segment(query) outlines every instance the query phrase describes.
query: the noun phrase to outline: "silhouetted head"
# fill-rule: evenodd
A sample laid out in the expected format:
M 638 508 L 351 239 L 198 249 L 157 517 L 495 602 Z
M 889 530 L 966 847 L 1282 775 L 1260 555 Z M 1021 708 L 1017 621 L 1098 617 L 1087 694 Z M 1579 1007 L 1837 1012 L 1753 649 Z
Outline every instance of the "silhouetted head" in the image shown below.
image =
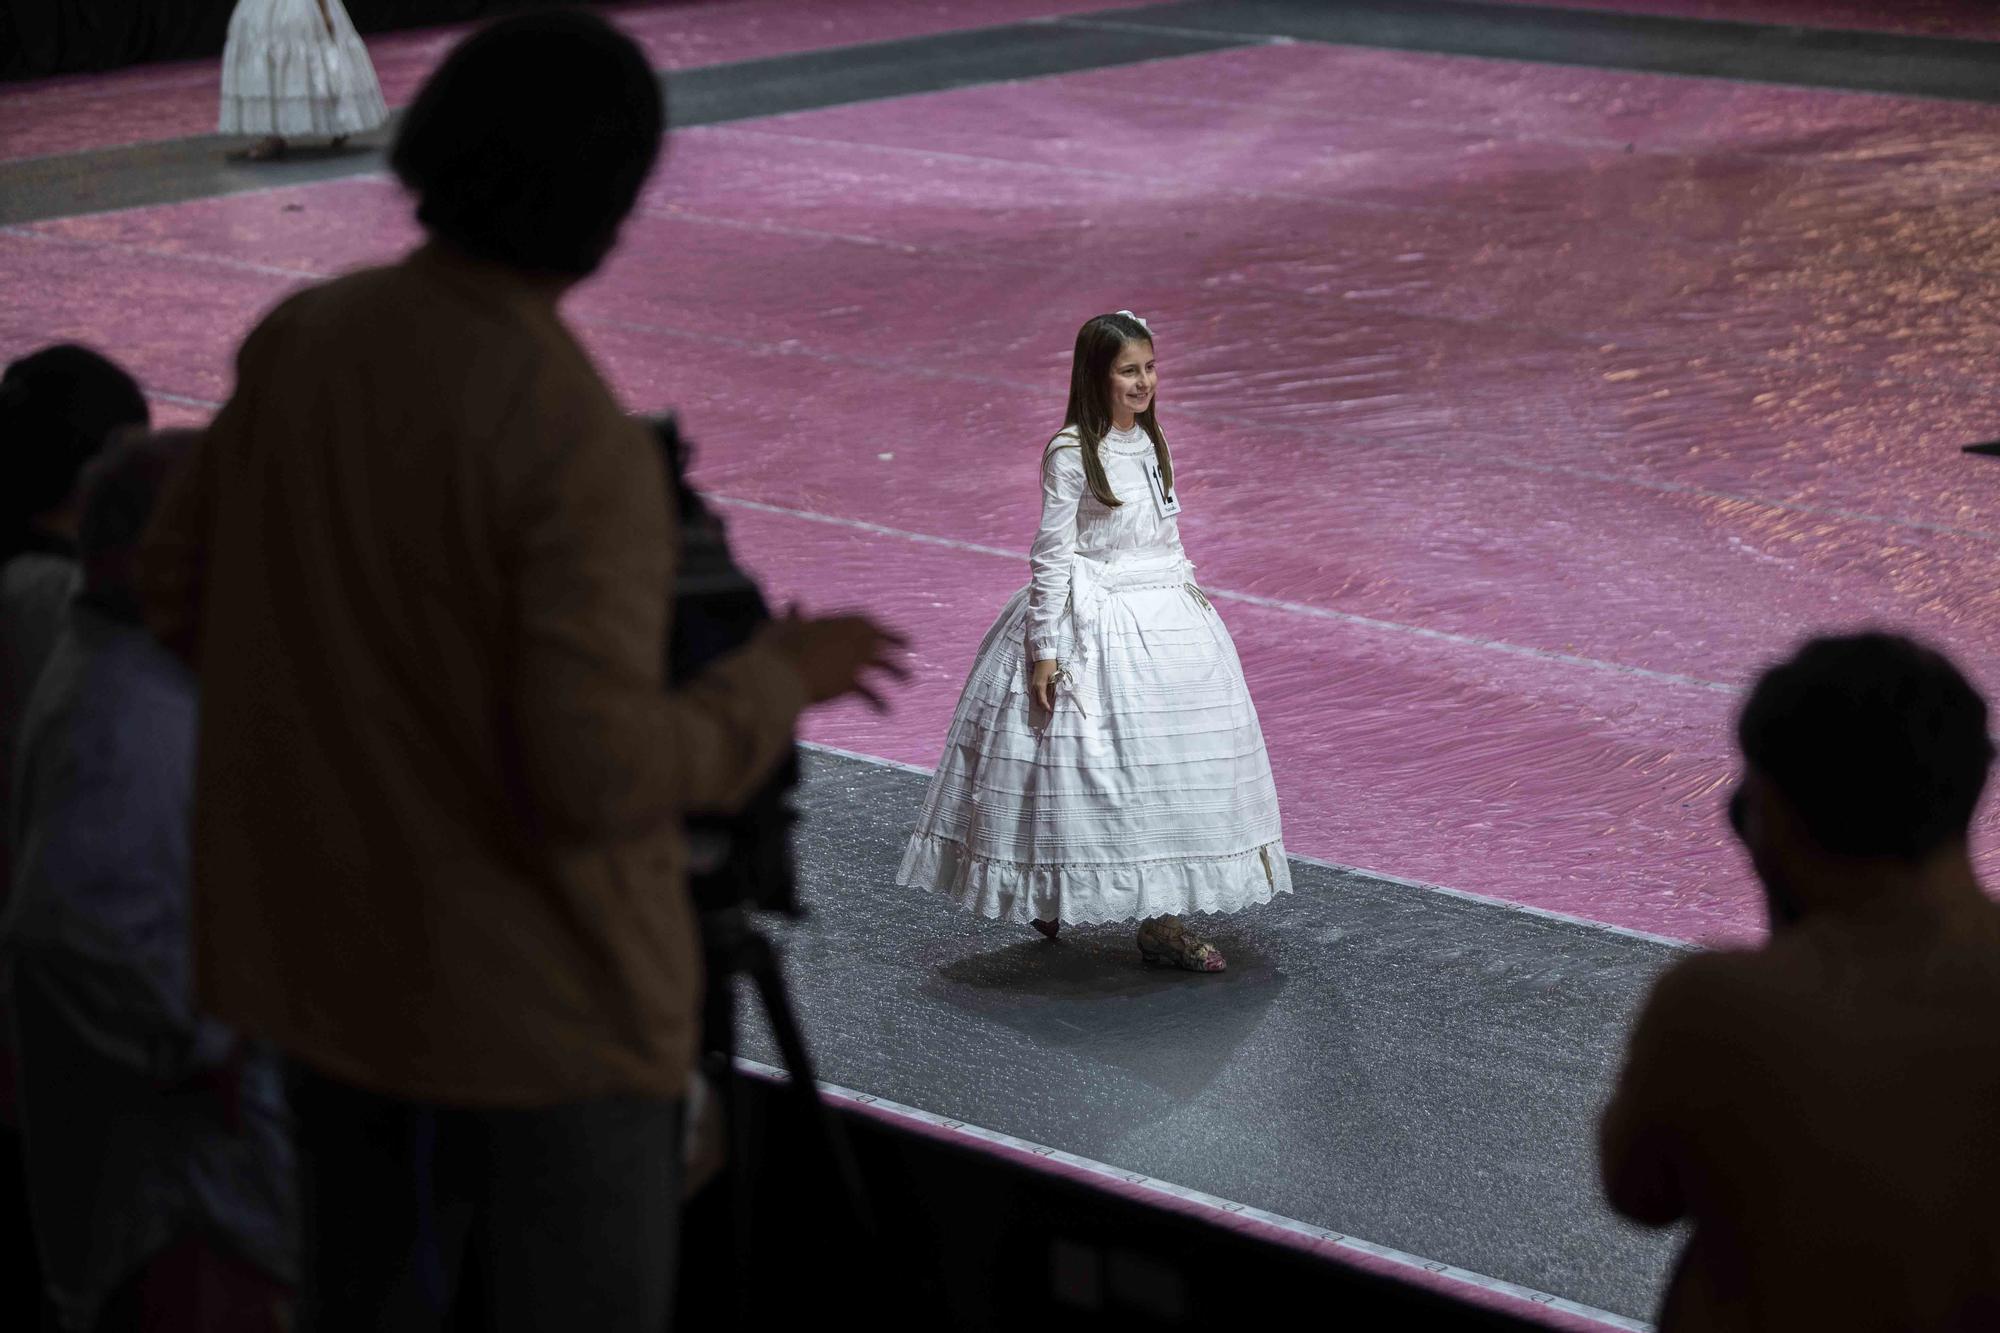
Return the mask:
M 1813 876 L 1830 868 L 1872 862 L 1918 866 L 1944 851 L 1963 848 L 1996 751 L 1987 732 L 1987 704 L 1943 655 L 1901 636 L 1874 632 L 1815 639 L 1759 679 L 1739 718 L 1737 732 L 1746 767 L 1744 783 L 1731 800 L 1731 814 L 1782 917 L 1813 906 Z
M 133 429 L 120 435 L 89 467 L 81 484 L 81 517 L 77 542 L 85 573 L 84 589 L 93 606 L 136 625 L 142 617 L 134 579 L 140 541 L 172 473 L 188 455 L 199 435 L 195 430 L 176 429 L 149 433 Z
M 426 83 L 405 115 L 390 158 L 396 174 L 418 198 L 418 219 L 433 236 L 459 251 L 531 274 L 580 277 L 594 271 L 609 252 L 660 150 L 666 119 L 660 84 L 637 45 L 602 20 L 582 12 L 560 11 L 521 15 L 488 25 L 458 46 Z
M 113 362 L 85 347 L 64 344 L 45 348 L 10 364 L 0 378 L 0 561 L 15 555 L 25 546 L 38 521 L 66 508 L 75 495 L 83 470 L 118 430 L 149 424 L 150 410 L 136 381 Z

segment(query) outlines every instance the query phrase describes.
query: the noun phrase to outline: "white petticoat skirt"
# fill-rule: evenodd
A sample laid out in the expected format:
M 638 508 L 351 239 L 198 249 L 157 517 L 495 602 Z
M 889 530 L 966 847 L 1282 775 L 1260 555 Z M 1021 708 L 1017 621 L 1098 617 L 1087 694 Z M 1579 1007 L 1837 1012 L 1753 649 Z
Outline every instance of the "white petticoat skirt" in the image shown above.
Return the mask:
M 327 0 L 324 18 L 318 0 L 240 0 L 231 18 L 223 61 L 219 129 L 221 133 L 335 138 L 370 131 L 385 123 L 389 114 L 366 50 L 339 0 Z
M 1113 562 L 1078 558 L 1072 571 L 1071 653 L 1050 714 L 1031 703 L 1026 649 L 1027 589 L 1014 596 L 981 644 L 899 873 L 898 884 L 940 892 L 983 917 L 1014 922 L 1102 923 L 1182 914 L 1232 912 L 1292 889 L 1268 755 L 1234 644 L 1177 553 Z

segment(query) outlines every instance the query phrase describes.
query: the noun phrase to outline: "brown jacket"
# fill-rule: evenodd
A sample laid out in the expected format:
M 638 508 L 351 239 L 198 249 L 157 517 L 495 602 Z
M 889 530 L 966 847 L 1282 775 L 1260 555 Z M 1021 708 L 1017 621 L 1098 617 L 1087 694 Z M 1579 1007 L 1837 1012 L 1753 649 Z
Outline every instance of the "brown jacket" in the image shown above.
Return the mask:
M 661 462 L 646 432 L 625 416 L 545 296 L 503 272 L 425 249 L 394 266 L 352 274 L 286 300 L 244 342 L 235 392 L 168 493 L 146 541 L 143 576 L 153 628 L 197 665 L 203 690 L 195 821 L 195 969 L 203 1007 L 331 1075 L 396 1096 L 468 1105 L 534 1105 L 619 1091 L 679 1097 L 692 1058 L 699 983 L 698 943 L 684 885 L 681 812 L 733 804 L 774 767 L 804 700 L 798 675 L 765 647 L 752 647 L 677 695 L 662 691 L 674 537 Z
M 1729 1330 L 1980 1333 L 2000 1327 L 2000 907 L 1969 893 L 1957 901 L 1810 915 L 1757 950 L 1700 955 L 1675 965 L 1660 981 L 1637 1023 L 1621 1083 L 1602 1126 L 1603 1167 L 1611 1203 L 1628 1216 L 1655 1226 L 1685 1218 L 1692 1233 L 1660 1319 L 1662 1333 Z

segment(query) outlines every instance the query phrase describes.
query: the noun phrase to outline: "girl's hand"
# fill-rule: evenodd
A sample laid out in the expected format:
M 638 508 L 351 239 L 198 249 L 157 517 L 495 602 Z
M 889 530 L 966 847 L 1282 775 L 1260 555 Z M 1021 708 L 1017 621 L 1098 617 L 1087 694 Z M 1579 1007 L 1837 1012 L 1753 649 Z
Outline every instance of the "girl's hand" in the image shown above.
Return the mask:
M 1055 658 L 1034 662 L 1031 685 L 1031 697 L 1045 710 L 1053 710 L 1055 683 L 1061 673 L 1060 663 Z

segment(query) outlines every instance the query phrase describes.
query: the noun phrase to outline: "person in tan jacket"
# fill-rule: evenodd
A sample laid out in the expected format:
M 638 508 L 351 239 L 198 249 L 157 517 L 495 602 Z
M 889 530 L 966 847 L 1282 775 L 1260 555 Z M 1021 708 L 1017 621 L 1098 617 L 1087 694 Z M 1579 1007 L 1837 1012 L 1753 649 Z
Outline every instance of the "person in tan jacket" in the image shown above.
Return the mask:
M 1669 968 L 1646 1003 L 1631 1039 L 1627 1063 L 1600 1130 L 1605 1191 L 1619 1213 L 1651 1227 L 1686 1221 L 1692 1230 L 1660 1315 L 1662 1331 L 1759 1330 L 1961 1333 L 2000 1329 L 2000 990 L 2000 910 L 1979 884 L 1968 853 L 1968 830 L 1993 757 L 1984 702 L 1945 658 L 1900 637 L 1870 634 L 1814 641 L 1759 681 L 1738 722 L 1746 770 L 1730 811 L 1770 903 L 1771 937 L 1761 948 L 1699 954 Z
M 561 12 L 505 20 L 473 36 L 445 61 L 407 114 L 392 158 L 431 240 L 407 259 L 309 289 L 276 307 L 242 345 L 235 390 L 164 499 L 143 553 L 150 625 L 197 667 L 202 695 L 193 855 L 195 975 L 204 1008 L 292 1059 L 303 1209 L 306 1328 L 437 1328 L 462 1293 L 498 1327 L 660 1330 L 670 1308 L 678 1206 L 679 1110 L 697 1040 L 698 942 L 683 879 L 682 817 L 740 802 L 786 752 L 801 708 L 862 688 L 863 672 L 889 664 L 894 639 L 860 617 L 784 622 L 688 688 L 668 694 L 662 677 L 676 541 L 661 462 L 647 431 L 624 413 L 558 314 L 557 300 L 609 252 L 664 136 L 660 87 L 635 46 L 594 16 Z

